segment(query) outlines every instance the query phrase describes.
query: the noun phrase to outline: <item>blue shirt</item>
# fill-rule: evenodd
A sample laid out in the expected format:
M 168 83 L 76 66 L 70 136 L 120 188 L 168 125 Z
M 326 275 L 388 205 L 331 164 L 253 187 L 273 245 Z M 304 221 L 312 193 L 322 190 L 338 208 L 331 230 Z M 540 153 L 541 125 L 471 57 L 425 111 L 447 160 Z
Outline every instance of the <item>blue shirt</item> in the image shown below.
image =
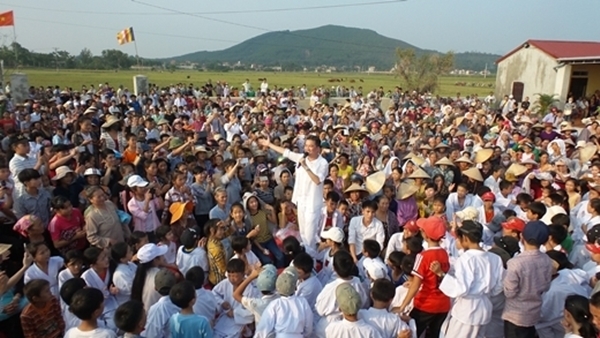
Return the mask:
M 203 316 L 192 314 L 187 314 L 175 313 L 170 319 L 169 323 L 171 335 L 172 338 L 213 338 L 213 332 L 207 319 Z

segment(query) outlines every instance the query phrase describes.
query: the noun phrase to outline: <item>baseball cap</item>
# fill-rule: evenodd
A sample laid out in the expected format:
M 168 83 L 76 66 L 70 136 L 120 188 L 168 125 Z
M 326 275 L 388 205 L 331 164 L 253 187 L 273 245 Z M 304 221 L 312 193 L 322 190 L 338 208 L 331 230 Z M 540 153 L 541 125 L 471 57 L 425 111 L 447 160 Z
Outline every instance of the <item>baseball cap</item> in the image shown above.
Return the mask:
M 149 182 L 143 179 L 141 176 L 137 175 L 133 175 L 129 177 L 127 181 L 127 186 L 131 188 L 134 187 L 145 187 L 149 185 Z
M 413 232 L 417 232 L 419 229 L 415 220 L 410 220 L 404 225 L 404 229 Z
M 193 227 L 191 228 L 186 228 L 182 233 L 180 236 L 180 241 L 182 246 L 187 249 L 191 249 L 196 247 L 197 243 L 197 242 L 200 238 L 200 234 L 198 230 Z
M 525 227 L 525 222 L 521 219 L 516 217 L 512 217 L 502 223 L 502 227 L 507 230 L 512 230 L 520 232 L 524 232 L 523 231 Z
M 170 270 L 166 269 L 160 269 L 157 273 L 154 278 L 154 282 L 155 290 L 159 291 L 166 289 L 168 290 L 173 287 L 176 283 L 176 278 L 174 274 Z
M 432 216 L 427 218 L 421 218 L 416 221 L 417 225 L 425 234 L 428 237 L 432 240 L 437 241 L 444 237 L 446 233 L 446 224 L 440 217 Z
M 547 242 L 549 237 L 549 233 L 548 226 L 544 222 L 540 221 L 529 221 L 525 226 L 522 233 L 522 237 L 526 242 L 531 241 L 535 241 L 536 244 L 541 245 Z
M 329 239 L 337 243 L 342 243 L 345 237 L 344 233 L 342 229 L 338 227 L 331 227 L 331 228 L 327 230 L 322 233 L 321 237 L 325 239 Z
M 365 271 L 367 275 L 370 279 L 375 280 L 382 278 L 387 278 L 387 268 L 385 264 L 379 259 L 364 258 L 363 266 Z
M 479 217 L 479 211 L 474 207 L 469 206 L 462 210 L 455 213 L 458 218 L 463 221 L 472 220 L 477 220 Z
M 336 300 L 338 304 L 340 310 L 345 314 L 349 315 L 353 315 L 357 314 L 361 307 L 362 299 L 361 301 L 360 294 L 348 283 L 341 283 L 336 289 Z
M 84 175 L 84 176 L 88 176 L 93 175 L 102 176 L 102 174 L 100 170 L 95 168 L 89 168 L 85 170 Z
M 481 197 L 483 201 L 495 201 L 495 195 L 491 192 L 485 192 Z
M 258 276 L 256 283 L 256 286 L 259 291 L 266 292 L 273 292 L 276 287 L 277 275 L 277 271 L 274 265 L 269 264 L 264 266 L 263 265 L 263 269 Z
M 279 294 L 285 296 L 289 296 L 295 293 L 298 276 L 294 268 L 290 268 L 288 267 L 279 275 L 276 281 L 276 289 Z
M 139 249 L 137 253 L 137 257 L 140 263 L 147 263 L 151 261 L 160 256 L 164 255 L 168 250 L 168 246 L 158 246 L 152 243 L 148 243 L 143 246 Z

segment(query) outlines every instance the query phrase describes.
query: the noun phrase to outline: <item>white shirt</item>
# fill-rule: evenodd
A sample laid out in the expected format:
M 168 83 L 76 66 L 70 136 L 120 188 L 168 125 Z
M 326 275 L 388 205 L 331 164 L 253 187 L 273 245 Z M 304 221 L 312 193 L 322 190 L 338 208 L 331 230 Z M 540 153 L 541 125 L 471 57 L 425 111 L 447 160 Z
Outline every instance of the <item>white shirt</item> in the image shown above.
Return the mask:
M 63 267 L 64 263 L 63 257 L 55 256 L 50 258 L 48 264 L 48 272 L 47 274 L 39 268 L 36 264 L 32 264 L 26 271 L 24 277 L 24 283 L 26 284 L 30 281 L 34 279 L 42 279 L 48 281 L 50 284 L 50 290 L 52 294 L 60 300 L 59 288 L 58 283 L 58 276 L 59 270 Z
M 144 309 L 147 314 L 151 306 L 158 302 L 161 297 L 161 295 L 155 290 L 154 279 L 156 275 L 160 269 L 155 266 L 147 271 L 147 273 L 142 292 L 142 301 L 144 305 Z
M 362 308 L 367 308 L 370 301 L 369 295 L 363 284 L 358 277 L 354 277 L 350 280 L 344 280 L 339 278 L 324 286 L 323 290 L 321 292 L 317 297 L 315 307 L 316 311 L 321 317 L 320 321 L 331 322 L 339 319 L 341 315 L 335 293 L 338 286 L 344 283 L 350 283 L 354 289 L 358 292 L 361 297 L 362 303 Z
M 368 324 L 364 321 L 359 319 L 358 321 L 354 322 L 346 321 L 348 320 L 344 319 L 343 320 L 330 323 L 326 329 L 326 337 L 329 338 L 383 338 L 380 334 L 375 328 Z
M 115 332 L 108 329 L 101 328 L 97 328 L 91 331 L 82 331 L 75 327 L 67 331 L 64 337 L 67 338 L 118 338 Z
M 323 286 L 319 280 L 316 275 L 313 274 L 307 279 L 303 281 L 299 280 L 295 294 L 297 296 L 305 298 L 310 306 L 312 311 L 316 313 L 315 305 L 317 297 L 322 292 Z
M 358 319 L 362 320 L 376 329 L 382 338 L 396 338 L 397 336 L 402 330 L 409 329 L 409 326 L 400 319 L 398 315 L 391 313 L 386 309 L 377 309 L 372 307 L 366 310 L 363 309 L 358 312 Z
M 315 184 L 311 179 L 306 170 L 302 167 L 297 168 L 295 174 L 296 176 L 294 189 L 292 198 L 292 202 L 298 205 L 299 212 L 304 210 L 303 206 L 309 209 L 305 211 L 319 212 L 323 205 L 323 183 L 328 174 L 328 162 L 321 155 L 315 160 L 306 159 L 306 164 L 313 174 L 315 174 L 319 179 L 319 185 Z M 304 155 L 286 149 L 283 155 L 298 164 L 302 159 Z
M 261 319 L 256 328 L 255 338 L 265 338 L 273 336 L 269 334 L 275 333 L 275 337 L 301 338 L 304 337 L 310 337 L 313 330 L 313 314 L 307 301 L 303 297 L 293 296 L 279 298 L 271 302 L 264 311 Z
M 451 312 L 452 318 L 464 324 L 471 325 L 484 325 L 490 322 L 492 311 L 492 305 L 490 297 L 499 294 L 502 290 L 503 286 L 502 282 L 505 272 L 502 261 L 498 255 L 481 250 L 467 250 L 455 261 L 453 273 L 446 274 L 439 287 L 441 291 L 449 297 L 455 299 Z
M 541 316 L 539 322 L 535 325 L 536 329 L 539 329 L 551 326 L 558 323 L 563 319 L 564 315 L 565 300 L 570 295 L 580 295 L 585 297 L 589 297 L 589 290 L 587 290 L 581 285 L 577 283 L 573 283 L 566 275 L 561 275 L 559 271 L 559 276 L 552 280 L 549 290 L 542 295 Z
M 366 226 L 363 223 L 363 216 L 356 216 L 351 219 L 348 228 L 348 244 L 354 244 L 356 256 L 362 253 L 363 245 L 364 240 L 370 239 L 378 242 L 381 248 L 384 248 L 385 233 L 383 225 L 381 221 L 374 217 L 370 224 Z
M 493 175 L 490 175 L 484 182 L 484 186 L 486 186 L 490 188 L 492 193 L 497 194 L 499 194 L 500 191 L 499 186 L 500 179 L 496 179 Z
M 213 327 L 215 337 L 239 337 L 244 325 L 254 322 L 254 315 L 243 307 L 241 303 L 237 302 L 233 297 L 233 286 L 228 279 L 224 279 L 215 286 L 212 291 L 213 294 L 217 303 L 218 309 L 221 311 L 217 318 Z M 260 293 L 250 284 L 244 291 L 243 296 L 256 298 L 260 297 Z M 228 317 L 225 310 L 222 310 L 222 305 L 224 302 L 228 302 L 233 310 L 234 316 L 233 318 Z
M 258 298 L 242 297 L 241 304 L 249 311 L 254 315 L 255 321 L 256 323 L 260 322 L 263 313 L 270 303 L 276 299 L 279 298 L 279 294 L 273 294 L 269 295 L 263 295 L 262 297 Z
M 215 317 L 218 312 L 217 302 L 213 293 L 203 288 L 199 288 L 201 289 L 196 289 L 196 301 L 193 307 L 194 313 L 205 317 L 212 323 Z
M 67 267 L 66 269 L 62 270 L 58 275 L 58 286 L 59 290 L 65 282 L 75 277 L 73 275 L 71 272 Z
M 119 305 L 125 303 L 130 299 L 131 295 L 131 288 L 137 270 L 137 266 L 131 262 L 127 262 L 127 264 L 119 264 L 114 272 L 113 281 L 114 286 L 119 290 L 117 295 L 115 295 L 116 300 Z
M 185 252 L 183 246 L 180 246 L 177 252 L 176 262 L 178 269 L 184 276 L 188 270 L 195 266 L 200 266 L 208 275 L 208 261 L 207 257 L 206 252 L 203 248 L 197 247 L 191 252 Z
M 226 138 L 229 143 L 231 143 L 235 135 L 241 135 L 242 133 L 242 129 L 240 124 L 238 123 L 227 123 L 223 126 L 226 132 Z
M 391 253 L 396 251 L 401 252 L 403 251 L 403 237 L 404 233 L 403 232 L 399 232 L 394 234 L 390 237 L 386 251 L 385 260 L 387 262 Z
M 15 154 L 9 163 L 9 169 L 11 173 L 12 178 L 15 183 L 15 188 L 17 188 L 17 191 L 22 190 L 24 186 L 18 179 L 18 174 L 25 169 L 33 169 L 37 163 L 36 158 L 29 157 L 25 157 L 17 154 Z
M 147 316 L 147 320 L 145 332 L 141 336 L 161 338 L 171 338 L 169 323 L 171 316 L 179 312 L 181 309 L 172 303 L 169 296 L 162 296 L 157 303 L 152 305 L 149 310 Z
M 331 252 L 331 248 L 327 248 L 319 253 L 322 261 L 322 266 L 321 270 L 317 273 L 317 277 L 323 286 L 336 279 L 337 275 L 333 268 L 334 256 Z

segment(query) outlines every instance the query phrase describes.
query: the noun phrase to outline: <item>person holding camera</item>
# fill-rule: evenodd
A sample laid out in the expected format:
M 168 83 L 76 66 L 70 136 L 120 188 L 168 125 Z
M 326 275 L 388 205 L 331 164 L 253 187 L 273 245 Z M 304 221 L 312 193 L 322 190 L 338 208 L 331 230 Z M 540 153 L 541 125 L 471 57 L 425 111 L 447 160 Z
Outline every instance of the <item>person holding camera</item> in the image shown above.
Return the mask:
M 127 184 L 131 191 L 133 197 L 129 201 L 127 204 L 127 208 L 132 217 L 132 222 L 134 231 L 140 231 L 146 233 L 150 242 L 155 243 L 156 241 L 155 231 L 161 224 L 156 211 L 164 209 L 164 203 L 161 197 L 156 195 L 153 187 L 139 175 L 132 175 L 127 179 Z

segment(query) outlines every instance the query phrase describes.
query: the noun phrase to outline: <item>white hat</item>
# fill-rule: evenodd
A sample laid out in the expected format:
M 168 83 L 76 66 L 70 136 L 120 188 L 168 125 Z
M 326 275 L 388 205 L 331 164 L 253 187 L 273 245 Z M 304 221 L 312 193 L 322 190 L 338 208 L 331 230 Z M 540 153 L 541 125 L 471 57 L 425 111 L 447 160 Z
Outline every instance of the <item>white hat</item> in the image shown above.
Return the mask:
M 93 168 L 89 168 L 85 170 L 84 175 L 85 176 L 95 175 L 102 176 L 101 171 L 99 169 Z
M 331 227 L 331 228 L 323 232 L 322 231 L 321 237 L 325 239 L 329 239 L 337 243 L 342 243 L 345 237 L 344 233 L 342 229 L 338 227 Z
M 479 215 L 479 211 L 474 207 L 470 206 L 462 210 L 455 213 L 457 217 L 463 221 L 472 220 L 478 220 Z
M 377 259 L 365 258 L 363 265 L 364 270 L 367 275 L 371 280 L 375 280 L 387 277 L 387 268 L 385 264 L 381 260 Z
M 149 182 L 143 179 L 141 176 L 137 175 L 133 175 L 129 177 L 127 181 L 127 186 L 131 188 L 134 187 L 144 187 L 148 186 Z
M 57 168 L 55 172 L 55 176 L 51 179 L 53 180 L 57 180 L 61 179 L 70 173 L 73 173 L 73 169 L 72 171 L 68 166 L 61 166 Z
M 148 243 L 141 247 L 137 252 L 137 257 L 140 263 L 144 264 L 153 261 L 154 259 L 167 253 L 169 247 L 164 245 L 158 246 L 152 243 Z

